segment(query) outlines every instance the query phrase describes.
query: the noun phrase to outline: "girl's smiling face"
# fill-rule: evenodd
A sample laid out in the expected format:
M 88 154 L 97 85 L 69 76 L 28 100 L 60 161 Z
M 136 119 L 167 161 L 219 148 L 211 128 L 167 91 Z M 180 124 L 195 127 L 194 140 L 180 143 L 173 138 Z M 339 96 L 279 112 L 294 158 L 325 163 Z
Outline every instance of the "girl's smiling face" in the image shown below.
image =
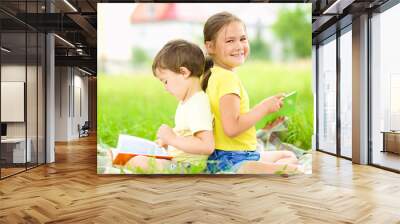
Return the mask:
M 218 32 L 215 40 L 206 42 L 206 48 L 208 52 L 213 58 L 214 62 L 218 65 L 226 69 L 231 70 L 239 66 L 244 63 L 245 59 L 248 57 L 250 49 L 245 28 L 241 21 L 234 21 L 222 27 Z

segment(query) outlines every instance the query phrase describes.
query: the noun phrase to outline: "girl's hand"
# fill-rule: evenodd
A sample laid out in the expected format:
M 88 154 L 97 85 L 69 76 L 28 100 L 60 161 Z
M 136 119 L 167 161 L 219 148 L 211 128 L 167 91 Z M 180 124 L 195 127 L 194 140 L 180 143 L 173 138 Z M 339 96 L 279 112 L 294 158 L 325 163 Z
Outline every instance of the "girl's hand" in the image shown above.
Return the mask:
M 167 125 L 163 124 L 164 125 L 161 125 L 157 132 L 157 136 L 159 140 L 161 140 L 164 144 L 169 145 L 171 145 L 170 144 L 176 136 L 176 135 L 171 128 Z
M 272 96 L 264 100 L 263 103 L 265 106 L 267 113 L 265 114 L 269 114 L 277 111 L 282 107 L 283 103 L 284 94 L 276 94 L 278 95 Z

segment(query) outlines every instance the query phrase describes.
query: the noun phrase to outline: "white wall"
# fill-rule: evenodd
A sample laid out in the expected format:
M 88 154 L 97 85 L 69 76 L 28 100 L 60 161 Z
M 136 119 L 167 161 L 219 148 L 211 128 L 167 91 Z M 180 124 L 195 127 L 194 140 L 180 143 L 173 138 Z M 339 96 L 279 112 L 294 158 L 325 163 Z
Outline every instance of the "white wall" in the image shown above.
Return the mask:
M 68 110 L 69 104 L 68 102 L 69 98 L 68 94 L 69 90 L 68 91 L 70 80 L 69 73 L 69 69 L 66 67 L 56 67 L 55 70 L 55 141 L 68 141 L 68 119 L 69 115 Z
M 55 141 L 68 141 L 79 138 L 78 124 L 83 125 L 88 119 L 88 78 L 83 76 L 84 74 L 75 68 L 69 67 L 56 67 L 56 79 L 55 106 L 56 126 Z M 81 114 L 79 109 L 81 104 Z
M 78 124 L 83 125 L 85 121 L 88 121 L 88 80 L 87 76 L 83 77 L 82 75 L 84 74 L 79 71 L 80 70 L 75 69 L 74 72 L 74 83 L 73 81 L 74 90 L 72 98 L 75 101 L 70 104 L 74 105 L 71 111 L 72 111 L 71 127 L 72 127 L 70 134 L 73 138 L 77 138 L 79 137 L 78 128 Z
M 84 77 L 80 75 L 84 73 L 80 73 L 79 71 L 78 75 L 76 74 L 77 70 L 75 70 L 75 79 L 74 83 L 75 87 L 77 87 L 81 88 L 81 92 L 82 96 L 81 101 L 82 99 L 82 115 L 76 117 L 79 117 L 81 122 L 87 121 L 88 119 L 88 77 L 86 76 Z

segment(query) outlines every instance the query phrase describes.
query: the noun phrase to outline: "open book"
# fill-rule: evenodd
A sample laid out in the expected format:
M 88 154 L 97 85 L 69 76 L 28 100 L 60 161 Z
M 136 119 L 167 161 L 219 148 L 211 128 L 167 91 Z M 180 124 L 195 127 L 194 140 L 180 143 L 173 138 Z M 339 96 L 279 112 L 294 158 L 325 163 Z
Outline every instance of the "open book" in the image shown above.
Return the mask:
M 284 116 L 288 116 L 294 113 L 295 111 L 296 100 L 297 96 L 297 92 L 295 91 L 294 91 L 284 96 L 283 105 L 280 109 L 279 111 L 272 113 L 266 116 L 262 119 L 263 124 L 265 124 L 265 125 L 270 123 L 277 119 L 279 117 Z
M 173 157 L 168 154 L 167 150 L 161 147 L 154 142 L 149 140 L 134 136 L 120 134 L 119 137 L 117 147 L 113 153 L 115 155 L 113 159 L 113 165 L 124 165 L 130 159 L 135 156 L 140 155 L 158 158 L 165 159 L 172 159 Z

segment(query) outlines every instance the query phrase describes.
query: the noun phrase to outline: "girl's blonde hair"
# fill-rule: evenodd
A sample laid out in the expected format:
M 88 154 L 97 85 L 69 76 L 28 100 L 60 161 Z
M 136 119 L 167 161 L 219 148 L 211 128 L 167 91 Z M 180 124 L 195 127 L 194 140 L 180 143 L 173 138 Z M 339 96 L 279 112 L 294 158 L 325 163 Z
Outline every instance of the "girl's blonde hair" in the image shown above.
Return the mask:
M 190 76 L 201 77 L 205 71 L 209 70 L 212 67 L 206 67 L 205 58 L 202 50 L 197 45 L 181 39 L 179 39 L 170 41 L 158 52 L 153 61 L 152 68 L 153 73 L 156 77 L 156 69 L 167 69 L 172 71 L 176 73 L 180 73 L 180 67 L 185 67 L 191 72 Z
M 243 23 L 239 18 L 232 14 L 228 12 L 221 12 L 216 14 L 215 14 L 209 18 L 206 22 L 204 26 L 203 32 L 204 38 L 204 44 L 208 41 L 215 41 L 218 33 L 224 26 L 229 24 L 233 22 L 241 22 L 245 28 L 245 26 Z M 208 83 L 208 81 L 211 75 L 211 71 L 209 69 L 208 71 L 204 73 L 204 76 L 202 80 L 202 89 L 205 91 L 207 87 Z M 213 62 L 212 57 L 208 56 L 206 58 L 206 64 L 209 64 L 211 68 L 213 64 Z

